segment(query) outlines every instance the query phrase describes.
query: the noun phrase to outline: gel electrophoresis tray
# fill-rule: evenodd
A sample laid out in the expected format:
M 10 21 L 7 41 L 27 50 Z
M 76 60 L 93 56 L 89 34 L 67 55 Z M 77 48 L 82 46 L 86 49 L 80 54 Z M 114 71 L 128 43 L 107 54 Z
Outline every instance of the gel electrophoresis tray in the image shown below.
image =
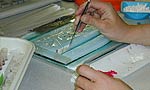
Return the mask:
M 70 23 L 61 27 L 51 31 L 45 34 L 38 36 L 34 38 L 30 39 L 36 46 L 36 54 L 43 56 L 50 59 L 51 60 L 59 63 L 63 65 L 75 64 L 76 61 L 78 65 L 80 62 L 85 62 L 85 60 L 94 59 L 95 58 L 101 55 L 102 53 L 99 52 L 107 52 L 120 45 L 120 43 L 114 42 L 111 41 L 99 33 L 98 29 L 97 29 L 91 26 L 87 26 L 83 32 L 79 33 L 76 34 L 74 39 L 70 47 L 69 46 L 70 41 L 72 37 L 74 28 L 72 23 Z M 84 60 L 82 60 L 83 58 Z M 29 36 L 28 37 L 29 39 Z

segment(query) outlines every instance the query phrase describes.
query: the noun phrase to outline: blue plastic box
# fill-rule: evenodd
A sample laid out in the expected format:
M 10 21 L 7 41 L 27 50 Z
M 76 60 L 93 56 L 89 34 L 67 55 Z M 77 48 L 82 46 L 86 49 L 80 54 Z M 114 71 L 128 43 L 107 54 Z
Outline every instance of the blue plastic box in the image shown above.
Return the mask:
M 136 20 L 141 20 L 149 18 L 150 12 L 139 12 L 141 11 L 137 12 L 133 12 L 129 11 L 131 12 L 124 11 L 124 8 L 128 6 L 135 6 L 139 4 L 142 4 L 147 6 L 145 7 L 150 7 L 150 2 L 142 2 L 128 1 L 123 1 L 121 4 L 121 11 L 124 15 L 126 18 Z

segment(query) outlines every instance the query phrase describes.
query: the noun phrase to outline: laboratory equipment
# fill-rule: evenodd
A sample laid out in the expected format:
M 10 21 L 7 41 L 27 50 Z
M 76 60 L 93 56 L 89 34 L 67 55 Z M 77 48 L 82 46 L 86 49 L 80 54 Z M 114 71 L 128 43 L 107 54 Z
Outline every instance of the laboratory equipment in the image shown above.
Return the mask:
M 0 37 L 0 59 L 4 59 L 5 60 L 5 64 L 3 65 L 1 70 L 0 71 L 0 86 L 1 90 L 17 90 L 19 86 L 24 75 L 30 61 L 35 50 L 35 48 L 34 44 L 26 40 L 21 39 L 17 38 Z
M 150 13 L 150 2 L 137 2 L 133 1 L 135 2 L 131 1 L 123 1 L 121 5 L 121 11 L 124 15 L 126 18 L 136 20 L 140 20 L 149 19 Z
M 61 5 L 53 4 L 49 4 L 51 5 L 47 5 L 43 7 L 30 11 L 20 14 L 6 18 L 0 20 L 0 30 L 1 34 L 5 35 L 6 36 L 20 36 L 18 37 L 25 35 L 23 34 L 29 33 L 36 30 L 45 32 L 46 31 L 49 29 L 45 30 L 44 30 L 40 28 L 38 28 L 42 26 L 42 28 L 46 26 L 46 27 L 51 28 L 51 27 L 48 27 L 52 25 L 53 25 L 52 28 L 53 26 L 54 28 L 54 24 L 51 24 L 57 21 L 56 20 L 59 22 L 61 20 L 59 20 L 60 18 L 64 20 L 66 22 L 60 22 L 60 26 L 69 22 L 69 21 L 65 20 L 69 18 L 65 18 L 63 17 L 70 16 L 75 12 L 75 10 L 70 8 L 68 9 L 64 9 L 66 8 L 59 6 Z M 56 26 L 58 27 L 58 25 L 55 25 Z M 49 23 L 49 26 L 48 25 Z
M 61 1 L 59 0 L 0 0 L 0 19 L 15 15 L 29 11 L 39 8 L 43 7 L 56 2 Z

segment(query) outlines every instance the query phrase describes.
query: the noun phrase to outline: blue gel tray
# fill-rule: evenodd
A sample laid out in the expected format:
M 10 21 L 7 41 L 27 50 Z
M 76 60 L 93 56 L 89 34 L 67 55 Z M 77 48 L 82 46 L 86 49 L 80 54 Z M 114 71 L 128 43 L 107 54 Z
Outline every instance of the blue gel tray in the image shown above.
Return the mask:
M 63 54 L 61 55 L 68 57 L 72 60 L 75 60 L 91 52 L 92 51 L 93 51 L 107 44 L 110 40 L 109 40 L 102 35 L 100 35 L 94 38 L 95 39 L 90 40 L 83 44 L 71 50 L 66 52 Z
M 125 16 L 127 18 L 135 20 L 141 20 L 149 18 L 150 14 L 150 12 L 127 12 L 123 10 L 125 7 L 130 6 L 135 6 L 139 4 L 143 4 L 147 6 L 145 7 L 150 7 L 150 2 L 145 2 L 131 1 L 123 1 L 121 4 L 121 11 Z
M 68 24 L 68 25 L 62 27 L 50 32 L 36 38 L 30 41 L 33 41 L 36 45 L 37 47 L 41 47 L 49 50 L 50 51 L 61 54 L 61 52 L 58 52 L 61 48 L 66 47 L 68 46 L 72 37 L 73 33 L 73 27 L 72 29 L 73 25 L 72 24 Z M 81 33 L 78 33 L 75 37 L 73 41 L 71 46 L 68 48 L 67 49 L 67 50 L 71 50 L 71 49 L 76 47 L 89 40 L 94 38 L 98 35 L 100 34 L 98 30 L 91 30 L 93 29 L 89 27 L 89 28 L 85 30 Z M 53 46 L 52 48 L 52 44 L 55 44 L 54 48 Z
M 36 53 L 51 59 L 56 60 L 54 61 L 59 62 L 63 64 L 67 64 L 74 61 L 74 60 L 83 56 L 83 54 L 81 55 L 77 55 L 76 58 L 72 58 L 71 56 L 67 56 L 64 51 L 63 54 L 62 54 L 58 52 L 57 51 L 63 47 L 67 47 L 65 46 L 69 45 L 71 37 L 70 39 L 71 36 L 72 38 L 73 32 L 73 24 L 71 23 L 56 29 L 52 31 L 37 37 L 31 40 L 35 45 L 36 47 Z M 84 32 L 78 33 L 77 34 L 74 39 L 72 43 L 71 47 L 69 47 L 66 51 L 66 52 L 69 51 L 69 52 L 73 50 L 77 47 L 81 45 L 86 42 L 91 40 L 101 34 L 99 32 L 96 28 L 89 26 L 83 31 Z M 52 43 L 54 44 L 55 42 L 55 46 L 53 47 L 52 48 Z M 70 38 L 68 41 L 67 38 Z M 88 51 L 88 53 L 90 52 L 92 51 Z M 58 38 L 59 37 L 61 38 Z
M 99 49 L 106 45 L 108 46 L 106 47 L 110 47 L 117 46 L 115 45 L 119 43 L 115 43 L 112 44 L 108 43 L 113 41 L 111 41 L 102 35 L 100 34 L 99 30 L 91 26 L 87 26 L 83 32 L 79 33 L 77 33 L 72 43 L 71 47 L 67 48 L 64 53 L 60 52 L 57 51 L 63 47 L 65 47 L 70 43 L 71 36 L 72 38 L 73 30 L 73 25 L 74 24 L 70 23 L 66 25 L 56 29 L 44 34 L 38 36 L 33 38 L 32 36 L 34 36 L 34 33 L 26 35 L 27 37 L 24 36 L 24 38 L 27 38 L 35 44 L 36 48 L 35 54 L 45 57 L 45 61 L 46 60 L 60 64 L 66 66 L 72 63 L 81 60 L 83 57 L 85 61 L 87 58 L 88 59 L 92 57 L 96 57 L 99 55 L 94 53 L 95 51 L 99 53 L 102 52 L 107 52 L 110 50 L 109 48 L 105 50 L 101 51 L 103 50 Z M 70 38 L 70 39 L 67 40 L 67 38 Z M 55 46 L 52 45 L 55 44 Z M 86 57 L 86 59 L 84 58 Z M 29 38 L 30 37 L 32 38 Z
M 122 43 L 112 41 L 110 42 L 105 45 L 101 47 L 86 55 L 81 58 L 80 58 L 74 62 L 71 63 L 65 66 L 67 68 L 71 70 L 75 71 L 78 66 L 82 64 L 90 64 L 91 61 L 95 60 L 95 59 L 104 55 L 114 50 L 120 46 L 121 46 L 124 44 Z

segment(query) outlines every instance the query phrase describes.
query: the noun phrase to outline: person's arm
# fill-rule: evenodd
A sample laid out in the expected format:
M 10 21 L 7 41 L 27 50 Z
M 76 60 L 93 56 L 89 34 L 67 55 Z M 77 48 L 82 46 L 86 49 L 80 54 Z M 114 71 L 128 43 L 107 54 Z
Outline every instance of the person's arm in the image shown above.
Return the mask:
M 124 36 L 125 37 L 120 40 L 122 42 L 133 43 L 145 45 L 150 45 L 150 24 L 145 24 L 143 25 L 130 25 L 129 28 L 128 33 Z
M 78 67 L 77 72 L 79 75 L 79 76 L 76 81 L 75 86 L 75 90 L 132 90 L 132 88 L 131 88 L 125 83 L 119 79 L 113 78 L 101 72 L 97 71 L 90 67 L 86 65 L 82 65 Z
M 109 38 L 109 39 L 121 42 L 129 43 L 133 43 L 146 45 L 150 45 L 150 25 L 129 25 L 124 22 L 113 8 L 112 5 L 107 3 L 101 2 L 98 0 L 91 0 L 91 3 L 89 5 L 88 13 L 81 17 L 81 14 L 85 6 L 85 4 L 81 5 L 77 11 L 76 14 L 77 18 L 76 16 L 75 26 L 79 20 L 80 16 L 82 22 L 84 22 L 81 27 L 78 31 L 81 32 L 84 28 L 86 24 L 89 24 L 98 28 L 102 34 Z M 94 13 L 93 15 L 89 14 L 89 13 Z

